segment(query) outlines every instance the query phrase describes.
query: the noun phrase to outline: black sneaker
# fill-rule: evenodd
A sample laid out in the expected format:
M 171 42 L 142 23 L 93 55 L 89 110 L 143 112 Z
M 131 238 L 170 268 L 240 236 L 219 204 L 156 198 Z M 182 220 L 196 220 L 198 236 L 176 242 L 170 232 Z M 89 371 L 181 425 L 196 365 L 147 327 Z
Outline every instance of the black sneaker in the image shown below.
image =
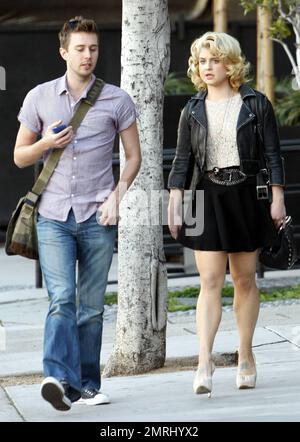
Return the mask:
M 81 394 L 81 398 L 75 403 L 79 404 L 94 405 L 106 404 L 110 403 L 108 396 L 102 393 L 95 389 L 83 388 Z
M 63 380 L 60 381 L 64 389 L 65 393 L 65 394 L 70 400 L 72 402 L 76 402 L 77 400 L 81 398 L 81 392 L 75 389 L 69 385 L 67 381 Z
M 53 377 L 46 377 L 42 382 L 40 391 L 43 398 L 47 401 L 56 409 L 62 411 L 67 411 L 71 409 L 71 400 L 67 396 L 65 391 L 66 385 L 64 385 L 55 378 Z

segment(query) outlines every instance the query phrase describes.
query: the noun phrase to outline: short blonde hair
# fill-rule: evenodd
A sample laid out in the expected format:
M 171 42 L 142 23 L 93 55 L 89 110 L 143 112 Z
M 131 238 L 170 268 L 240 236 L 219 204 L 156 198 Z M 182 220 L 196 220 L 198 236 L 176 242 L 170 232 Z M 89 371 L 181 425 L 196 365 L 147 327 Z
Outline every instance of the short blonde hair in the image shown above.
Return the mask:
M 211 51 L 212 55 L 217 56 L 224 65 L 226 70 L 229 81 L 232 88 L 237 90 L 241 84 L 245 82 L 249 71 L 249 64 L 242 55 L 239 42 L 233 37 L 225 33 L 219 32 L 208 32 L 194 41 L 191 46 L 191 55 L 188 60 L 189 66 L 187 74 L 196 88 L 198 90 L 205 89 L 208 87 L 200 77 L 199 70 L 199 57 L 201 49 L 205 48 Z

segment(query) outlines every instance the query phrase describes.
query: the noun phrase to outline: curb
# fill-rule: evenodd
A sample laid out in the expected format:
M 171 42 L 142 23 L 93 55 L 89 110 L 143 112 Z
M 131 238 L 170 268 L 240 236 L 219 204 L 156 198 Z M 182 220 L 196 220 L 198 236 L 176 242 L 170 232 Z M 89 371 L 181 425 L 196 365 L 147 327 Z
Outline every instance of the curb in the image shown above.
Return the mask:
M 193 356 L 167 358 L 164 365 L 162 369 L 166 368 L 170 369 L 175 367 L 188 369 L 189 368 L 196 368 L 198 364 L 198 355 Z M 237 366 L 238 360 L 238 351 L 234 352 L 224 352 L 226 353 L 214 352 L 212 355 L 212 359 L 216 367 L 226 367 Z
M 196 368 L 198 364 L 198 355 L 192 356 L 167 358 L 163 367 L 156 369 L 150 371 L 145 373 L 141 373 L 138 375 L 149 375 L 157 373 L 164 371 L 173 372 L 181 370 L 192 370 Z M 33 384 L 37 382 L 27 382 L 31 379 L 40 381 L 39 377 L 43 377 L 43 372 L 25 372 L 16 375 L 0 376 L 0 388 L 4 383 L 4 387 L 7 385 L 19 385 L 18 379 L 22 384 Z M 216 367 L 229 367 L 236 366 L 238 361 L 238 353 L 237 351 L 233 353 L 231 352 L 219 353 L 215 352 L 212 356 L 213 361 Z M 121 376 L 135 376 L 135 374 L 125 374 Z M 103 372 L 105 365 L 101 365 L 101 372 Z

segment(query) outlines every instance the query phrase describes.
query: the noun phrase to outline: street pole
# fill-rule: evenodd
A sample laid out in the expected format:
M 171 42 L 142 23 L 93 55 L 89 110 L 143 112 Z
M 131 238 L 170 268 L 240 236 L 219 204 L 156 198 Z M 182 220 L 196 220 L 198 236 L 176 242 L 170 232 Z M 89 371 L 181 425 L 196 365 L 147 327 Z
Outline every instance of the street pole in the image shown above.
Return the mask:
M 43 286 L 43 282 L 42 273 L 39 260 L 36 260 L 35 265 L 35 287 L 38 288 L 42 288 Z M 35 183 L 41 171 L 42 167 L 42 163 L 43 162 L 39 161 L 35 163 L 34 168 L 34 181 Z

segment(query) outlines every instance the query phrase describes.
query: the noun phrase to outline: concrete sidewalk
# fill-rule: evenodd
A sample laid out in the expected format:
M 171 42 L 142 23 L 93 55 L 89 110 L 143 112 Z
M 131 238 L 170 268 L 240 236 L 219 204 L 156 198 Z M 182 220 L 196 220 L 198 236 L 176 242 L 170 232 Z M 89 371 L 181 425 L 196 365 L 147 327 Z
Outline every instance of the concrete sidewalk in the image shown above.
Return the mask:
M 9 421 L 50 422 L 55 421 L 74 422 L 78 421 L 111 422 L 117 421 L 128 422 L 229 421 L 300 421 L 300 304 L 289 306 L 281 306 L 262 309 L 254 341 L 258 373 L 258 384 L 255 390 L 238 391 L 235 386 L 236 368 L 217 368 L 214 378 L 214 388 L 211 400 L 204 396 L 196 396 L 192 391 L 193 369 L 164 372 L 163 370 L 140 376 L 104 378 L 102 389 L 111 397 L 111 404 L 96 407 L 74 404 L 70 412 L 62 413 L 55 410 L 41 399 L 39 392 L 39 384 L 7 386 L 0 394 L 0 422 Z M 24 375 L 31 373 L 40 373 L 42 354 L 42 323 L 33 324 L 33 318 L 43 317 L 46 310 L 46 301 L 42 298 L 25 303 L 0 304 L 2 321 L 8 329 L 7 351 L 0 353 L 1 376 Z M 197 357 L 197 340 L 195 332 L 195 316 L 186 314 L 169 318 L 167 332 L 167 362 L 174 358 Z M 224 312 L 221 326 L 216 339 L 215 352 L 234 352 L 238 344 L 238 337 L 232 312 Z M 104 341 L 101 363 L 105 363 L 112 349 L 115 321 L 106 321 L 104 327 Z M 22 311 L 23 326 L 10 324 L 9 317 L 17 310 L 20 305 L 20 320 Z
M 35 289 L 31 287 L 18 258 L 14 269 L 0 253 L 1 270 L 7 266 L 0 286 L 0 377 L 4 386 L 0 391 L 0 422 L 32 421 L 52 422 L 56 421 L 71 422 L 143 422 L 261 421 L 300 421 L 300 304 L 271 306 L 261 309 L 254 340 L 254 351 L 256 355 L 258 375 L 257 389 L 238 391 L 235 386 L 236 367 L 224 368 L 218 367 L 215 373 L 212 398 L 208 399 L 206 395 L 196 396 L 192 390 L 194 364 L 197 356 L 197 342 L 194 312 L 168 316 L 167 339 L 167 366 L 172 366 L 145 375 L 125 377 L 104 378 L 102 388 L 111 398 L 111 404 L 94 407 L 74 404 L 70 412 L 58 412 L 40 398 L 38 383 L 28 383 L 29 374 L 40 374 L 42 370 L 42 346 L 44 321 L 48 306 L 48 301 L 45 289 Z M 238 345 L 238 336 L 233 311 L 224 311 L 220 328 L 215 343 L 214 351 L 218 353 L 234 353 Z M 105 364 L 112 350 L 116 316 L 115 312 L 107 309 L 104 322 L 103 347 L 101 365 Z M 169 279 L 170 287 L 199 284 L 199 278 L 181 279 Z M 188 358 L 191 367 L 174 367 L 173 360 Z M 272 272 L 277 285 L 282 285 L 281 273 Z M 298 270 L 289 274 L 292 282 L 300 276 Z M 19 384 L 19 379 L 24 379 L 23 383 Z M 115 278 L 114 269 L 111 277 Z

